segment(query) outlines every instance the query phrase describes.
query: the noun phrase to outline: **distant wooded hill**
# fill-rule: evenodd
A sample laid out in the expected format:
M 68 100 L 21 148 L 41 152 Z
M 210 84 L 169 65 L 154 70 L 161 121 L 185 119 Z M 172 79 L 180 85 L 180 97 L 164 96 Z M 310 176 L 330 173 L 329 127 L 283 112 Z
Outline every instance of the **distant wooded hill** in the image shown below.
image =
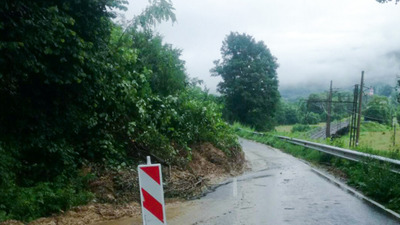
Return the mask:
M 310 94 L 315 93 L 321 93 L 327 91 L 329 87 L 326 84 L 326 88 L 322 85 L 314 85 L 310 86 L 306 85 L 300 85 L 298 86 L 288 86 L 280 87 L 279 89 L 281 97 L 287 101 L 292 102 L 296 101 L 301 98 L 307 98 Z M 369 84 L 367 83 L 366 88 L 373 88 L 374 95 L 379 95 L 388 97 L 395 93 L 395 84 L 387 84 L 378 82 Z M 353 88 L 350 84 L 345 87 L 333 87 L 341 89 L 339 91 L 348 92 L 346 91 L 352 92 Z

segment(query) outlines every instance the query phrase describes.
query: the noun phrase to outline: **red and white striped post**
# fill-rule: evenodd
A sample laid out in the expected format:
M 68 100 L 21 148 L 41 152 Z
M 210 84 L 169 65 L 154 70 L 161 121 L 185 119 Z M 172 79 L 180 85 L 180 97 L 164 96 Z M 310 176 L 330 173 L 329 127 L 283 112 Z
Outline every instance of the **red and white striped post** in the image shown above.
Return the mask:
M 143 225 L 167 225 L 166 219 L 164 197 L 161 168 L 161 164 L 151 164 L 150 156 L 147 156 L 147 165 L 138 165 L 139 177 L 139 181 L 141 200 L 142 211 Z

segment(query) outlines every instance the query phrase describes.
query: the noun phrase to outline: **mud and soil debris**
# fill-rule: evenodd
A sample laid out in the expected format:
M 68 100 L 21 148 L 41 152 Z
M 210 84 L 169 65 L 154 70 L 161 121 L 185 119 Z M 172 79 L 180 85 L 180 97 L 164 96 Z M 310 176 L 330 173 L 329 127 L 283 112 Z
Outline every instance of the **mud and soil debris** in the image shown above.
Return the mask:
M 97 178 L 90 183 L 90 190 L 94 193 L 96 197 L 92 204 L 76 207 L 68 211 L 50 217 L 40 218 L 29 223 L 29 225 L 81 225 L 95 224 L 127 217 L 140 217 L 141 211 L 139 201 L 140 196 L 139 191 L 137 172 L 135 168 L 129 168 L 118 170 L 109 170 L 99 167 L 93 166 L 87 171 L 95 174 Z M 202 143 L 204 144 L 192 146 L 192 159 L 184 168 L 172 165 L 170 173 L 163 169 L 164 185 L 164 190 L 167 202 L 172 201 L 167 198 L 182 199 L 187 199 L 199 195 L 205 191 L 211 186 L 221 182 L 229 177 L 241 174 L 245 168 L 245 160 L 243 151 L 236 151 L 229 157 L 219 149 L 215 147 L 210 143 Z M 21 225 L 25 223 L 13 220 L 0 223 L 2 225 Z
M 133 202 L 129 204 L 120 205 L 110 204 L 91 204 L 83 206 L 76 207 L 64 213 L 50 217 L 40 218 L 27 224 L 29 225 L 82 225 L 95 224 L 104 221 L 113 220 L 125 217 L 138 216 L 140 213 L 140 206 L 138 202 Z M 7 221 L 2 225 L 23 225 L 24 223 L 16 221 Z
M 194 146 L 192 148 L 192 161 L 189 162 L 186 169 L 181 169 L 177 167 L 172 168 L 171 176 L 166 179 L 165 194 L 168 197 L 177 197 L 190 198 L 199 195 L 203 192 L 210 186 L 219 183 L 228 177 L 237 175 L 243 172 L 244 168 L 244 154 L 240 152 L 230 158 L 220 150 L 216 148 L 210 143 L 203 143 L 205 144 Z

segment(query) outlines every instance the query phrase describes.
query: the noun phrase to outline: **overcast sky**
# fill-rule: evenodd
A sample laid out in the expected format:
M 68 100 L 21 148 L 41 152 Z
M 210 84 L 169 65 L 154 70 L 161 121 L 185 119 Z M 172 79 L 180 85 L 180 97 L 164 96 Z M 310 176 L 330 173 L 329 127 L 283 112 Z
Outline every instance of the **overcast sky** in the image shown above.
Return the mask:
M 155 29 L 163 36 L 165 41 L 183 50 L 182 59 L 186 61 L 186 68 L 190 76 L 204 80 L 207 87 L 214 93 L 220 78 L 211 77 L 209 70 L 214 66 L 213 61 L 220 58 L 220 49 L 224 38 L 232 31 L 252 35 L 255 39 L 264 41 L 273 55 L 277 57 L 279 65 L 278 76 L 280 86 L 284 88 L 295 86 L 305 87 L 311 84 L 329 87 L 329 81 L 333 80 L 335 87 L 347 87 L 359 81 L 361 70 L 365 70 L 366 84 L 381 81 L 394 85 L 396 75 L 400 75 L 400 6 L 393 3 L 381 4 L 373 0 L 292 0 L 288 1 L 276 0 L 173 0 L 177 22 L 173 25 L 169 23 L 163 23 Z M 147 4 L 148 0 L 130 0 L 129 9 L 126 13 L 126 19 L 131 18 Z

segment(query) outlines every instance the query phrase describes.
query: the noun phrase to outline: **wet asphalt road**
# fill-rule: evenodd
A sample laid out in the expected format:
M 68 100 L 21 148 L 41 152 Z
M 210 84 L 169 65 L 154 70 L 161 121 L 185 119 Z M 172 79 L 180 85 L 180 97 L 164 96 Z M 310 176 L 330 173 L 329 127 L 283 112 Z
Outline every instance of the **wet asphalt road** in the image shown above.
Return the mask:
M 192 201 L 184 205 L 179 210 L 178 216 L 169 219 L 167 224 L 192 224 L 201 225 L 205 224 L 216 225 L 236 225 L 243 224 L 250 225 L 269 224 L 273 225 L 286 224 L 307 225 L 320 224 L 365 224 L 378 225 L 400 224 L 400 223 L 376 208 L 367 204 L 360 199 L 350 194 L 314 173 L 308 165 L 291 156 L 261 144 L 241 139 L 240 141 L 246 154 L 247 159 L 251 165 L 252 171 L 245 174 L 218 188 L 213 192 L 198 200 Z

